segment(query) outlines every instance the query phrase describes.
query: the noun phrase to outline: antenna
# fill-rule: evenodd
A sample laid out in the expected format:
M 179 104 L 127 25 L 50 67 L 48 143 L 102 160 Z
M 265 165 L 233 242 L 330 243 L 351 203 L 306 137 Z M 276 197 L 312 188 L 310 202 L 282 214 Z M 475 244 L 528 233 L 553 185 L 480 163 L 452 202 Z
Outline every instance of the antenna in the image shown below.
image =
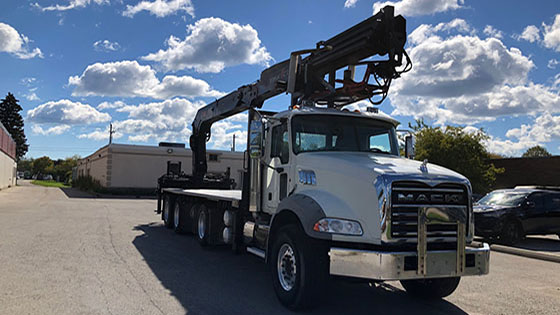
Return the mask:
M 111 122 L 110 125 L 110 129 L 109 131 L 110 135 L 109 140 L 109 144 L 113 143 L 112 142 L 113 133 L 116 131 L 113 130 L 113 126 Z

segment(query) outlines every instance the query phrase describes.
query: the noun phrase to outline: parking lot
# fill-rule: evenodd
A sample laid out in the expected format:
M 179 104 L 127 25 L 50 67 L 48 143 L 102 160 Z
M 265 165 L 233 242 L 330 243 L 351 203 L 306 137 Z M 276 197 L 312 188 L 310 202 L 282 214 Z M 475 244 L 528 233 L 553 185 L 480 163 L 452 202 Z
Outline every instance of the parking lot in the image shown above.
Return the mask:
M 0 192 L 0 314 L 228 314 L 233 312 L 241 314 L 274 314 L 287 312 L 276 299 L 266 267 L 258 258 L 250 255 L 234 255 L 226 248 L 202 249 L 192 236 L 178 235 L 164 228 L 154 211 L 157 201 L 150 199 L 122 198 L 98 198 L 70 189 L 47 188 L 25 184 Z M 405 294 L 397 281 L 375 286 L 362 283 L 332 282 L 328 297 L 314 313 L 351 314 L 371 313 L 490 314 L 560 314 L 560 263 L 492 251 L 489 276 L 463 278 L 457 292 L 444 300 L 432 302 L 411 298 Z M 547 238 L 545 251 L 553 253 L 560 244 L 559 239 Z

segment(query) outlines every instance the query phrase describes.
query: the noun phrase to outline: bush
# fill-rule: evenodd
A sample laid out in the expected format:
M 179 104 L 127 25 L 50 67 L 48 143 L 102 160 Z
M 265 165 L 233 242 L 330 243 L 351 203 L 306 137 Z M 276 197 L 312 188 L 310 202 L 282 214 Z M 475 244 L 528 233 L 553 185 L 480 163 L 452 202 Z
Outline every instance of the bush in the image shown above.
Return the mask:
M 72 187 L 77 188 L 83 191 L 96 192 L 102 192 L 104 191 L 104 187 L 100 184 L 100 181 L 88 175 L 89 176 L 81 176 L 76 179 L 77 180 L 72 181 Z

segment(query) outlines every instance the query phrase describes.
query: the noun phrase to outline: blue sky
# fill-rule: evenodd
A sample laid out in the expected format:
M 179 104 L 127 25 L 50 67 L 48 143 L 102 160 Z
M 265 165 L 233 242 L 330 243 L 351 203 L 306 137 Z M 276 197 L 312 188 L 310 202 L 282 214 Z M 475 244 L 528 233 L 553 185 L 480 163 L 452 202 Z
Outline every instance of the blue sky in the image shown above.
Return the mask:
M 14 93 L 22 106 L 30 158 L 46 155 L 56 158 L 91 153 L 108 141 L 108 125 L 112 121 L 116 130 L 115 143 L 156 144 L 160 141 L 188 142 L 191 123 L 197 108 L 219 96 L 255 80 L 266 66 L 286 59 L 291 51 L 314 47 L 317 41 L 326 39 L 372 15 L 374 9 L 389 3 L 369 0 L 292 1 L 102 0 L 14 0 L 0 2 L 0 65 L 4 74 L 0 79 L 0 94 Z M 459 125 L 471 130 L 482 127 L 491 136 L 486 144 L 489 151 L 517 157 L 532 145 L 544 145 L 552 153 L 560 155 L 560 3 L 554 0 L 534 2 L 522 1 L 404 0 L 391 2 L 407 20 L 408 42 L 407 49 L 413 60 L 413 70 L 394 82 L 388 98 L 379 109 L 394 116 L 406 126 L 417 117 L 436 125 Z M 238 134 L 238 151 L 246 135 L 242 116 L 215 124 L 209 147 L 229 150 L 232 134 Z M 280 110 L 287 108 L 287 97 L 278 97 L 265 104 L 265 109 Z

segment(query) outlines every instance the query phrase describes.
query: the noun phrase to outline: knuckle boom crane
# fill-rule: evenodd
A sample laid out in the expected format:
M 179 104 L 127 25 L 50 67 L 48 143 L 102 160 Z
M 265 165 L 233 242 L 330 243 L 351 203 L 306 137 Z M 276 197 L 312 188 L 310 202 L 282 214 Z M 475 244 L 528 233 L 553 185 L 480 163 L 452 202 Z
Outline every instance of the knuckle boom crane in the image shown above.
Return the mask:
M 202 246 L 228 243 L 235 252 L 247 251 L 264 259 L 271 269 L 273 286 L 280 301 L 289 308 L 296 309 L 317 303 L 329 275 L 367 279 L 375 281 L 400 280 L 408 293 L 436 298 L 446 297 L 456 289 L 462 276 L 488 274 L 490 249 L 487 244 L 473 245 L 474 225 L 470 182 L 463 176 L 444 168 L 401 157 L 396 132 L 398 121 L 374 111 L 346 111 L 343 106 L 368 98 L 373 105 L 379 105 L 386 97 L 392 81 L 411 68 L 411 61 L 404 49 L 406 41 L 406 20 L 401 16 L 395 16 L 393 7 L 387 6 L 378 13 L 330 39 L 318 42 L 315 48 L 291 52 L 290 58 L 263 70 L 258 81 L 241 87 L 199 109 L 193 122 L 190 143 L 192 154 L 192 175 L 178 175 L 180 166 L 168 163 L 168 173 L 158 179 L 158 210 L 166 226 L 179 233 L 192 231 Z M 236 189 L 227 171 L 223 177 L 207 174 L 206 145 L 211 136 L 212 123 L 248 110 L 247 148 L 244 158 L 241 189 Z M 283 93 L 290 95 L 289 110 L 276 113 L 261 110 L 264 101 Z M 413 138 L 409 135 L 405 141 L 405 156 L 413 156 Z M 354 80 L 355 74 L 363 75 L 360 80 Z

